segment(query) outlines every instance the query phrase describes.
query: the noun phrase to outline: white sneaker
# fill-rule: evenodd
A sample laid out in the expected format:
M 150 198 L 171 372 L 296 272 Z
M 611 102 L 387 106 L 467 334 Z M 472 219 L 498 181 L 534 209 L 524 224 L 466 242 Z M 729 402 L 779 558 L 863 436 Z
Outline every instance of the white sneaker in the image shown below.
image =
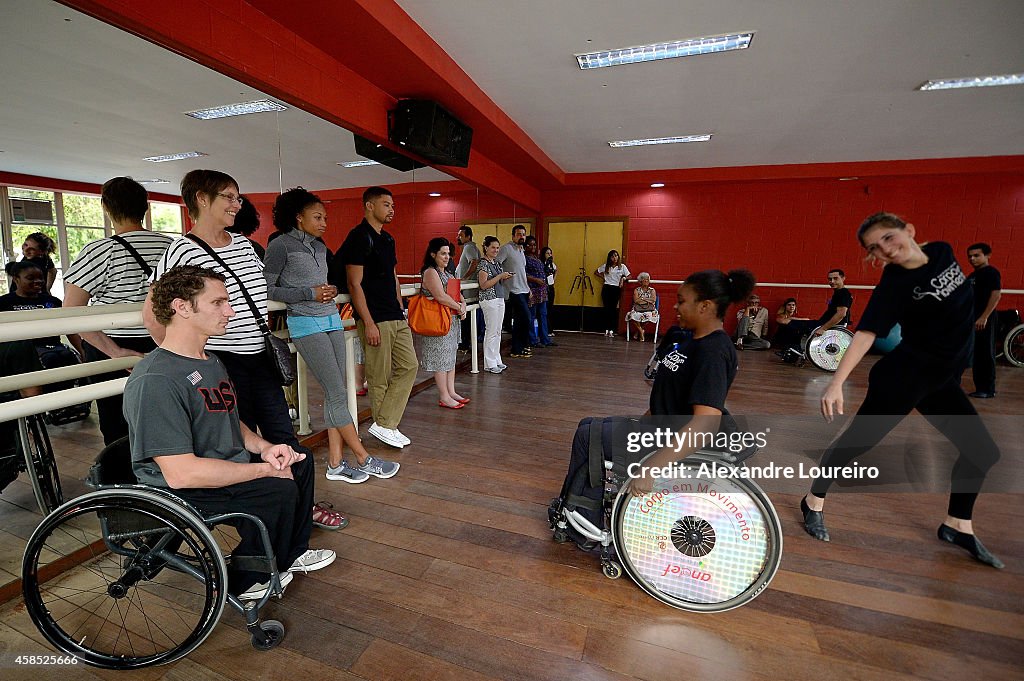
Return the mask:
M 393 429 L 392 428 L 392 432 L 397 439 L 403 443 L 403 446 L 411 444 L 411 440 L 406 436 L 400 432 L 397 428 Z
M 382 427 L 375 422 L 368 429 L 369 433 L 382 442 L 390 446 L 401 449 L 409 442 L 395 430 Z
M 266 583 L 256 583 L 246 591 L 237 597 L 241 600 L 257 600 L 262 598 L 267 592 L 270 587 L 270 580 Z M 291 572 L 284 572 L 279 575 L 283 591 L 293 579 Z
M 294 572 L 301 572 L 306 573 L 324 568 L 334 562 L 336 558 L 336 554 L 333 550 L 325 549 L 309 549 L 294 561 L 288 572 L 289 575 Z

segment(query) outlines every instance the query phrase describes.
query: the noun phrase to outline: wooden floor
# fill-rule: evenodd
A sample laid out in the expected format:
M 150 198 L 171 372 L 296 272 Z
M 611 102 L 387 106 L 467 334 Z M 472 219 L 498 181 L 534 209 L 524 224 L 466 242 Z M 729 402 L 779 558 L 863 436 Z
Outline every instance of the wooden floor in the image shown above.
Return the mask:
M 314 531 L 314 546 L 335 549 L 340 557 L 332 567 L 295 578 L 283 600 L 268 605 L 268 616 L 284 621 L 288 634 L 281 647 L 265 654 L 252 651 L 237 614 L 227 609 L 215 633 L 187 659 L 168 667 L 121 674 L 118 678 L 280 679 L 709 679 L 1014 679 L 1024 677 L 1024 544 L 1019 527 L 1024 495 L 990 494 L 980 499 L 974 521 L 989 548 L 1008 564 L 1002 572 L 979 565 L 933 535 L 946 510 L 943 495 L 836 495 L 827 508 L 833 543 L 815 542 L 800 529 L 796 493 L 772 493 L 786 530 L 782 567 L 769 589 L 747 606 L 718 615 L 687 614 L 656 602 L 627 579 L 606 580 L 594 556 L 552 541 L 545 509 L 562 484 L 574 424 L 586 415 L 641 413 L 650 389 L 640 374 L 652 346 L 601 337 L 559 334 L 560 347 L 537 351 L 531 360 L 506 360 L 511 368 L 502 375 L 459 373 L 458 385 L 474 401 L 460 412 L 439 409 L 433 388 L 412 398 L 401 427 L 414 443 L 399 454 L 367 437 L 370 451 L 403 462 L 398 477 L 355 485 L 318 480 L 318 495 L 352 518 L 348 529 L 333 533 Z M 769 353 L 746 352 L 729 404 L 734 413 L 814 414 L 827 374 L 782 365 Z M 81 668 L 18 668 L 12 656 L 51 652 L 15 598 L 0 611 L 0 678 L 111 678 L 112 674 Z M 3 493 L 0 520 L 5 550 L 0 569 L 14 575 L 24 541 L 40 517 L 13 507 L 31 508 L 31 495 L 20 481 Z M 80 478 L 98 447 L 98 437 L 88 423 L 61 431 L 60 457 L 68 496 L 81 492 Z M 978 404 L 983 413 L 1017 415 L 1024 412 L 1024 370 L 999 366 L 999 398 Z M 850 380 L 847 396 L 855 405 L 863 394 L 869 359 Z M 321 472 L 326 451 L 316 451 Z

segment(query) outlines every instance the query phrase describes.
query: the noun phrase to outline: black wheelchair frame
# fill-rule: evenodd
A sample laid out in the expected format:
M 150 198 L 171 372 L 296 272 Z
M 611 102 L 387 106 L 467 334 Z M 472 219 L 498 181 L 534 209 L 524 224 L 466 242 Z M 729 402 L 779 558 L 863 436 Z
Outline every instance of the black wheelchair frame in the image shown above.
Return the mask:
M 227 604 L 242 614 L 254 648 L 269 651 L 284 638 L 284 626 L 277 620 L 260 620 L 260 611 L 273 595 L 280 597 L 284 591 L 267 528 L 257 516 L 235 512 L 203 516 L 194 506 L 167 490 L 135 484 L 126 438 L 103 449 L 87 480 L 95 490 L 64 504 L 47 515 L 28 540 L 22 564 L 22 590 L 28 614 L 43 636 L 57 649 L 95 667 L 114 669 L 130 669 L 174 662 L 198 647 L 212 632 Z M 248 521 L 256 525 L 265 551 L 263 556 L 227 556 L 214 534 L 216 526 Z M 269 587 L 259 600 L 243 601 L 227 591 L 229 562 L 235 568 L 269 573 Z
M 15 442 L 9 443 L 8 456 L 16 460 L 9 465 L 17 468 L 17 473 L 27 473 L 37 505 L 44 516 L 63 503 L 63 494 L 55 457 L 49 438 L 47 429 L 42 415 L 31 415 L 16 420 Z

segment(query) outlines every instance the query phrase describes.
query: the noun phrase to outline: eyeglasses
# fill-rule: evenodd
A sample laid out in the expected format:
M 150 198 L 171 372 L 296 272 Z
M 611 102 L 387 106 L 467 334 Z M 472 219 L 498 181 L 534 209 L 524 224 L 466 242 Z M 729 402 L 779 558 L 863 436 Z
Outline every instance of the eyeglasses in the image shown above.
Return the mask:
M 240 205 L 244 204 L 245 200 L 240 196 L 229 194 L 221 193 L 217 193 L 216 196 L 223 198 L 231 203 L 236 203 Z

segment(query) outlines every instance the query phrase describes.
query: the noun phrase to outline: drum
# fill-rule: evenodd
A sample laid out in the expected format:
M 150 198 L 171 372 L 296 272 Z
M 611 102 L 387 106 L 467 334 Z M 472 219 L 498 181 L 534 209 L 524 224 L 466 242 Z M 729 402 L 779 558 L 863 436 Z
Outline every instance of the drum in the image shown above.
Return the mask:
M 782 526 L 774 507 L 758 485 L 747 479 L 704 475 L 701 464 L 732 468 L 716 456 L 698 453 L 688 458 L 679 476 L 668 480 L 657 480 L 651 494 L 636 498 L 628 492 L 618 494 L 613 510 L 613 540 L 624 569 L 643 590 L 668 605 L 688 611 L 717 612 L 728 610 L 749 602 L 765 589 L 778 570 L 782 553 Z

